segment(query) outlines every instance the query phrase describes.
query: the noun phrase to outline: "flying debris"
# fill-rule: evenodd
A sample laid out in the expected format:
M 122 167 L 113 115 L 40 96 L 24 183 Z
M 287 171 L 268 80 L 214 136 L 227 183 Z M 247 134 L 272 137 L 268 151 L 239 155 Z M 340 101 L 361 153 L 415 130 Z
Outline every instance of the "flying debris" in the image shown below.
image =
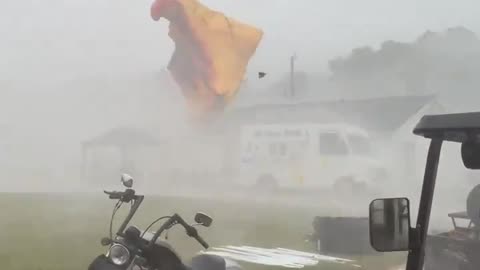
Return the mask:
M 284 267 L 289 268 L 303 268 L 306 266 L 312 266 L 316 265 L 320 262 L 326 262 L 343 264 L 347 264 L 361 269 L 361 266 L 357 264 L 352 260 L 318 254 L 299 251 L 281 248 L 269 249 L 247 246 L 225 246 L 223 247 L 212 248 L 207 251 L 202 251 L 202 253 L 220 256 L 228 259 L 263 265 Z
M 267 74 L 264 72 L 260 72 L 259 71 L 258 76 L 260 79 L 266 76 Z
M 203 117 L 212 112 L 222 111 L 227 104 L 233 100 L 242 82 L 248 62 L 255 52 L 264 34 L 261 30 L 228 17 L 222 13 L 210 9 L 196 0 L 155 0 L 151 7 L 151 17 L 156 21 L 163 17 L 170 22 L 169 27 L 169 35 L 175 44 L 175 49 L 168 66 L 171 75 L 181 89 L 195 117 Z

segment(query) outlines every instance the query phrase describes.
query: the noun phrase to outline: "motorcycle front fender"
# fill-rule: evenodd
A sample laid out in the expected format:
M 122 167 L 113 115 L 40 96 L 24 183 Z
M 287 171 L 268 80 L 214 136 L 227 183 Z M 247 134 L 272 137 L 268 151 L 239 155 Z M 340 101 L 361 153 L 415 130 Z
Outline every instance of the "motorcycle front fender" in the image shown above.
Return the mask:
M 120 270 L 121 268 L 109 262 L 108 258 L 104 255 L 101 255 L 99 256 L 93 260 L 93 262 L 89 265 L 88 270 Z

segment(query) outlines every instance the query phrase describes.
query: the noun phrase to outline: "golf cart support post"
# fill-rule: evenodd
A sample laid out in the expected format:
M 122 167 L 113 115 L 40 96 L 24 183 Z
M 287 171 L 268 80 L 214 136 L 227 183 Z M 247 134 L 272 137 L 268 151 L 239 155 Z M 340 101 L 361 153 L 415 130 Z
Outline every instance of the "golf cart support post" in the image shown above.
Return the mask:
M 431 140 L 428 153 L 417 219 L 415 227 L 411 227 L 407 236 L 408 244 L 400 249 L 408 252 L 408 256 L 406 270 L 421 270 L 423 265 L 427 235 L 434 192 L 437 173 L 442 145 L 443 141 L 462 143 L 461 148 L 462 159 L 465 166 L 470 169 L 480 169 L 480 112 L 474 112 L 468 113 L 437 115 L 427 115 L 422 118 L 414 129 L 413 133 Z M 370 238 L 372 246 L 379 251 L 397 251 L 393 247 L 399 243 L 393 243 L 399 235 L 395 232 L 388 235 L 382 231 L 375 233 L 372 225 L 377 225 L 372 210 L 373 201 L 370 210 Z M 392 241 L 392 247 L 383 249 L 374 245 L 386 239 Z M 388 212 L 394 211 L 390 209 L 382 210 L 384 215 Z M 378 199 L 380 201 L 397 200 L 399 199 Z M 397 218 L 404 213 L 397 213 Z

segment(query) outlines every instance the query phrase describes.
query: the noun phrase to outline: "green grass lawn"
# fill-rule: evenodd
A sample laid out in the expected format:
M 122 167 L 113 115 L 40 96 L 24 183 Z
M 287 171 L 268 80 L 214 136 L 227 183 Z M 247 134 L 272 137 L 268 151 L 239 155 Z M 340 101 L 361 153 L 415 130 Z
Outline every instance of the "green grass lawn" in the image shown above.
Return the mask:
M 75 270 L 86 269 L 91 259 L 106 249 L 99 244 L 101 237 L 108 235 L 108 224 L 114 202 L 99 196 L 28 194 L 0 194 L 0 257 L 1 269 L 18 270 L 49 270 L 64 269 Z M 228 245 L 251 245 L 269 248 L 283 247 L 307 251 L 313 251 L 312 245 L 303 241 L 305 234 L 311 232 L 311 222 L 315 215 L 326 214 L 313 209 L 308 210 L 285 206 L 279 207 L 246 205 L 208 200 L 198 200 L 171 198 L 146 198 L 133 223 L 143 228 L 157 217 L 177 212 L 187 220 L 192 220 L 196 211 L 206 212 L 214 218 L 213 227 L 200 229 L 203 237 L 211 246 Z M 202 248 L 198 243 L 184 235 L 182 228 L 175 228 L 169 234 L 169 240 L 186 261 Z M 401 263 L 404 254 L 382 255 L 356 258 L 367 269 L 386 269 L 393 264 Z M 330 264 L 320 264 L 314 269 L 352 269 L 347 267 Z M 244 265 L 249 269 L 257 270 L 271 268 L 254 265 Z M 121 221 L 127 209 L 119 212 L 117 221 Z

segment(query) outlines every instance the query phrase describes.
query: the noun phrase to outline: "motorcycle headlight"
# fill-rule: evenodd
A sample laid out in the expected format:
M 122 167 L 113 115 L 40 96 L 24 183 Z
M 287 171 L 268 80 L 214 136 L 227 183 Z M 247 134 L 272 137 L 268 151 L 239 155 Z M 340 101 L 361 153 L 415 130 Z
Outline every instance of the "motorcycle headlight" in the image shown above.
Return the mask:
M 122 245 L 118 244 L 115 244 L 110 247 L 108 254 L 109 259 L 116 265 L 122 265 L 128 262 L 130 258 L 130 253 L 127 248 Z

